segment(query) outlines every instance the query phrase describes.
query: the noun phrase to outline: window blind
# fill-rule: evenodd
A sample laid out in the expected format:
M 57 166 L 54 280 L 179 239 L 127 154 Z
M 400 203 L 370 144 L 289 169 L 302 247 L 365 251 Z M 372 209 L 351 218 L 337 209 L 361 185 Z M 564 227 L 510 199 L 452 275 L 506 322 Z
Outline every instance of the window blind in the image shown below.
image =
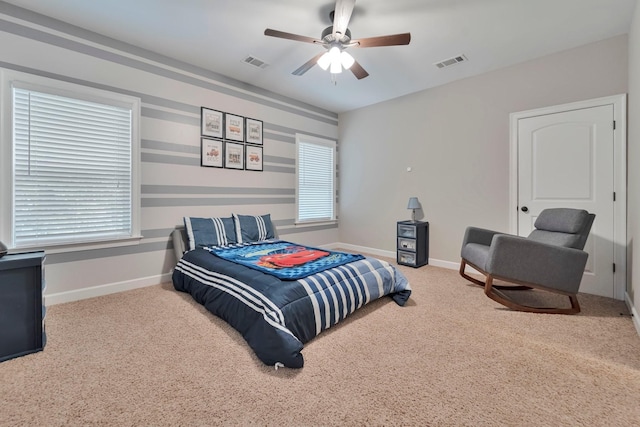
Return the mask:
M 335 220 L 334 208 L 335 143 L 317 143 L 298 140 L 298 196 L 297 200 L 299 221 L 326 220 Z
M 108 240 L 132 236 L 132 109 L 13 87 L 13 141 L 14 155 L 13 220 L 14 246 L 19 247 L 57 243 Z

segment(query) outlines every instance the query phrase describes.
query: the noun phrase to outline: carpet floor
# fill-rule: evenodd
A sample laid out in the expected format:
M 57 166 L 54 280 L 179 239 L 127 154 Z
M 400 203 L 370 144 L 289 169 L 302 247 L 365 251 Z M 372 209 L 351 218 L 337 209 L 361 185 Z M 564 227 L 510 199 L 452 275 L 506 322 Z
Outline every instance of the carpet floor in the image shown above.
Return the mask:
M 175 291 L 170 283 L 49 307 L 46 320 L 48 342 L 45 351 L 0 363 L 0 426 L 199 426 L 224 425 L 315 426 L 415 425 L 426 426 L 640 426 L 640 340 L 624 302 L 580 294 L 581 314 L 570 316 L 513 312 L 487 298 L 482 289 L 465 281 L 455 271 L 429 266 L 418 269 L 398 267 L 410 280 L 414 293 L 405 307 L 399 307 L 389 298 L 376 300 L 308 343 L 303 351 L 305 367 L 298 370 L 272 368 L 261 363 L 237 332 L 194 302 L 189 295 Z

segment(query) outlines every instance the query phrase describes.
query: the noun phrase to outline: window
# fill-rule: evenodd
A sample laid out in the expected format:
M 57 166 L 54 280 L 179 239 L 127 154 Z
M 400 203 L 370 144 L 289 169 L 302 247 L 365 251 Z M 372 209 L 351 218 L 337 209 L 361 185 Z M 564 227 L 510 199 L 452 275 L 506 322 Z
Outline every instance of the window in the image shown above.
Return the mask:
M 13 248 L 43 247 L 82 243 L 114 241 L 139 237 L 137 162 L 138 145 L 137 128 L 140 108 L 139 99 L 22 74 L 20 79 L 3 79 L 4 96 L 10 94 L 10 146 L 12 163 L 9 172 L 11 189 L 3 191 L 3 200 L 10 196 L 10 240 Z
M 336 219 L 335 212 L 335 170 L 336 145 L 335 141 L 297 134 L 296 138 L 297 156 L 297 166 L 296 170 L 297 180 L 296 193 L 297 215 L 296 222 L 325 221 L 332 221 Z

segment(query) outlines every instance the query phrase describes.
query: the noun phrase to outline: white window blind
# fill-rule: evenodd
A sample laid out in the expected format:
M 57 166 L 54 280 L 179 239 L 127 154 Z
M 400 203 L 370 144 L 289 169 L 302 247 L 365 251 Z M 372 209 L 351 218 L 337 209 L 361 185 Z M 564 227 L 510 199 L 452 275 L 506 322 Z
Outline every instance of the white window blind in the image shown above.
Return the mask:
M 43 92 L 13 87 L 13 242 L 15 247 L 111 240 L 132 237 L 132 108 L 95 102 Z
M 325 140 L 297 135 L 297 217 L 298 222 L 312 221 L 335 220 L 334 204 L 335 196 L 335 156 L 336 146 L 334 141 Z

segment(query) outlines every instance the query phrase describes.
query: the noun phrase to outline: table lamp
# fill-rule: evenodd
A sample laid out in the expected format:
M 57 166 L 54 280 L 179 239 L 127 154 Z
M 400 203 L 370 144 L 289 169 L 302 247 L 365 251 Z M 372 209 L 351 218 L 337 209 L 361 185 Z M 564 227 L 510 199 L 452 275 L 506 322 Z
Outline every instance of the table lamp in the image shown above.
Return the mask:
M 408 204 L 407 209 L 412 209 L 412 221 L 415 222 L 415 210 L 421 208 L 420 202 L 419 202 L 417 197 L 410 197 Z

